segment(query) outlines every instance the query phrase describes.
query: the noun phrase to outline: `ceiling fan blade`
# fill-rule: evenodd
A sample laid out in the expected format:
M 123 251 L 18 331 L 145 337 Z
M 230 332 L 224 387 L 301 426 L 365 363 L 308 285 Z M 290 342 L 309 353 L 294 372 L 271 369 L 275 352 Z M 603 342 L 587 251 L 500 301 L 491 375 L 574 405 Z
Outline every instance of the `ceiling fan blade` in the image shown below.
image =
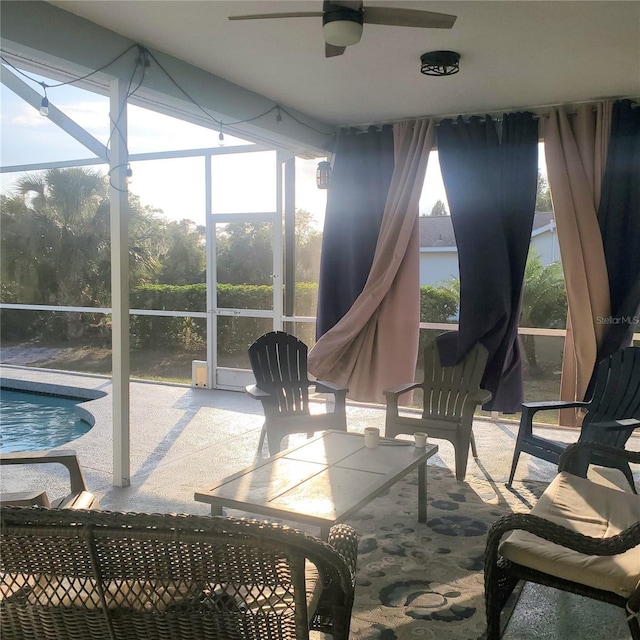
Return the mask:
M 363 14 L 363 23 L 396 26 L 451 29 L 456 21 L 456 16 L 447 14 L 425 11 L 397 8 L 369 7 L 365 7 Z
M 325 43 L 325 58 L 335 57 L 342 55 L 345 51 L 347 47 L 336 46 Z
M 286 18 L 311 17 L 323 17 L 323 12 L 291 12 L 289 13 L 261 14 L 238 16 L 229 16 L 228 20 L 246 20 L 263 19 Z

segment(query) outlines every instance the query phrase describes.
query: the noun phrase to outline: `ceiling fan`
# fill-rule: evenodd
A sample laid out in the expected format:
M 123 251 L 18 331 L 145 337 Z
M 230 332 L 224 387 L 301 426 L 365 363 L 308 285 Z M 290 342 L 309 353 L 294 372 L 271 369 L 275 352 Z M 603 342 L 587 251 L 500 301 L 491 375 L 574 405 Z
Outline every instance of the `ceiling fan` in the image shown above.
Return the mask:
M 356 44 L 360 41 L 364 23 L 392 26 L 450 29 L 454 24 L 457 16 L 440 13 L 391 7 L 364 7 L 362 0 L 324 0 L 322 12 L 290 12 L 236 16 L 230 16 L 228 20 L 245 20 L 306 17 L 322 17 L 326 58 L 342 55 L 347 47 Z

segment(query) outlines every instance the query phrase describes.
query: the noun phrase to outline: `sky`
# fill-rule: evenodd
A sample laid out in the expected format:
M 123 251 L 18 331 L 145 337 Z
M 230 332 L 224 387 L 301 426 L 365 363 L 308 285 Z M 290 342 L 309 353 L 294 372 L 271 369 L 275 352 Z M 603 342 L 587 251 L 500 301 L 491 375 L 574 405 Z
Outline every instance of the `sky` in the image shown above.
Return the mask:
M 87 149 L 1 84 L 0 95 L 0 165 L 8 166 L 55 161 L 84 159 L 94 157 Z M 142 204 L 159 209 L 171 220 L 189 219 L 204 225 L 204 162 L 202 158 L 134 162 L 131 166 L 133 174 L 129 189 L 140 198 Z M 252 153 L 213 158 L 213 212 L 237 213 L 275 210 L 275 153 Z M 129 154 L 184 149 L 219 147 L 218 130 L 208 129 L 132 105 L 127 108 Z M 107 144 L 109 137 L 109 98 L 68 85 L 48 88 L 47 95 L 49 101 L 102 143 Z M 298 158 L 296 162 L 296 208 L 311 212 L 318 227 L 322 227 L 326 205 L 326 191 L 316 188 L 315 175 L 318 159 L 306 160 Z M 437 152 L 433 153 L 429 163 L 420 208 L 420 214 L 429 213 L 437 198 L 447 201 L 437 161 Z M 9 192 L 19 175 L 0 173 L 0 188 L 4 194 Z M 248 143 L 225 135 L 225 147 Z M 26 81 L 42 95 L 44 90 L 37 83 Z M 106 173 L 107 165 L 97 165 Z M 27 74 L 40 81 L 43 77 Z M 48 85 L 56 83 L 43 78 Z

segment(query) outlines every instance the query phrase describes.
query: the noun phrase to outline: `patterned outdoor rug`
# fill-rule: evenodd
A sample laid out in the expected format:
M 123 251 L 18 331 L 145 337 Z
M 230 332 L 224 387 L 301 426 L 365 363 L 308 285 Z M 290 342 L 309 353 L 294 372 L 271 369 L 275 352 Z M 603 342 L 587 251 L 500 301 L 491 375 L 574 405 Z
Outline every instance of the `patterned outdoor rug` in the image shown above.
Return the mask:
M 514 482 L 513 493 L 501 483 L 497 484 L 468 475 L 466 483 L 459 483 L 448 469 L 429 465 L 427 474 L 428 508 L 426 525 L 417 522 L 417 471 L 394 485 L 387 494 L 376 499 L 348 521 L 360 535 L 357 584 L 350 639 L 356 640 L 479 640 L 486 631 L 484 604 L 483 563 L 486 535 L 491 524 L 502 515 L 514 511 L 528 512 L 544 488 L 544 484 L 533 483 L 526 486 Z

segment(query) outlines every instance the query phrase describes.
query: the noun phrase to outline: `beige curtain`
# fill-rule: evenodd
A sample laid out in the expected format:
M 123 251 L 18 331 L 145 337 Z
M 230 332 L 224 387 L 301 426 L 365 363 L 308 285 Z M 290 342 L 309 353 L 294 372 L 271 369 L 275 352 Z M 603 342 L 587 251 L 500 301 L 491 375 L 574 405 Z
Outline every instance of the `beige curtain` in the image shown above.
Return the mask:
M 426 171 L 428 156 L 434 140 L 434 124 L 429 120 L 417 120 L 394 124 L 394 168 L 378 240 L 370 273 L 363 290 L 350 309 L 336 325 L 321 337 L 309 353 L 308 370 L 318 378 L 332 381 L 349 387 L 349 398 L 362 401 L 380 401 L 384 399 L 383 390 L 414 379 L 418 348 L 420 307 L 419 268 L 418 206 Z
M 598 347 L 601 343 L 605 326 L 601 320 L 610 314 L 608 277 L 597 213 L 611 123 L 612 101 L 596 105 L 582 105 L 571 117 L 561 108 L 553 110 L 542 122 L 542 128 L 549 185 L 551 192 L 567 292 L 569 310 L 561 382 L 561 400 L 583 400 L 596 360 Z M 562 410 L 559 424 L 574 426 L 579 423 L 579 414 L 573 410 Z

